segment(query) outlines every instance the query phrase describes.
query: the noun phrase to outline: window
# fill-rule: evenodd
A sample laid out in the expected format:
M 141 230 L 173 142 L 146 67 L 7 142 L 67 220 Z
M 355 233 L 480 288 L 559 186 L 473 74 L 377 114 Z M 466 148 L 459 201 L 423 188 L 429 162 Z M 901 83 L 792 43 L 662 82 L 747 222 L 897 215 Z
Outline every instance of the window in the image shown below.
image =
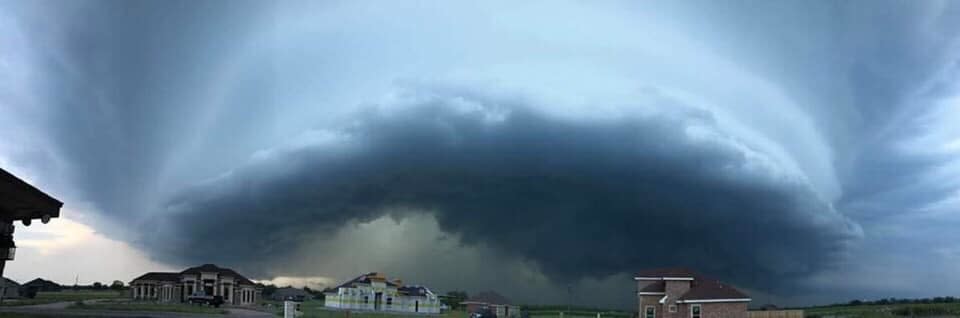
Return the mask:
M 677 311 L 677 305 L 673 304 L 672 303 L 669 307 L 669 312 L 674 313 L 678 312 Z
M 646 306 L 645 311 L 645 318 L 655 318 L 655 307 L 653 306 Z
M 366 305 L 369 301 L 369 296 L 364 296 L 364 302 Z
M 701 318 L 701 305 L 697 304 L 691 306 L 691 318 Z
M 386 303 L 388 305 L 392 305 L 392 297 L 388 297 Z

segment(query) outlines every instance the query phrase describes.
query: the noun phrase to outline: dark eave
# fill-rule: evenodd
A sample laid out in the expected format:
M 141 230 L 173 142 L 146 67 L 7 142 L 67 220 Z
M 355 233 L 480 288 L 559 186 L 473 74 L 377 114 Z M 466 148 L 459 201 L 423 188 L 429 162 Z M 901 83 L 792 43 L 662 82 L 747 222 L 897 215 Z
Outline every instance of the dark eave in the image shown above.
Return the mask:
M 47 214 L 50 218 L 59 217 L 60 209 L 63 205 L 62 202 L 52 197 L 6 171 L 0 168 L 0 217 L 5 221 L 14 221 L 31 219 L 38 219 Z

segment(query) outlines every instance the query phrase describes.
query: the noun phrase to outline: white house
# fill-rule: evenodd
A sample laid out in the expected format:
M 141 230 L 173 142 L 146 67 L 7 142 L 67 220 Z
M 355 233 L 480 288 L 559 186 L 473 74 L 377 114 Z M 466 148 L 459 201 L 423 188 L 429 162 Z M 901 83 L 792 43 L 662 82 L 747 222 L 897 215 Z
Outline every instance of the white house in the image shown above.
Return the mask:
M 436 314 L 440 313 L 440 302 L 437 296 L 426 287 L 413 285 L 404 286 L 400 280 L 389 281 L 382 273 L 373 272 L 361 275 L 336 287 L 329 289 L 325 292 L 325 307 L 336 309 L 413 313 Z

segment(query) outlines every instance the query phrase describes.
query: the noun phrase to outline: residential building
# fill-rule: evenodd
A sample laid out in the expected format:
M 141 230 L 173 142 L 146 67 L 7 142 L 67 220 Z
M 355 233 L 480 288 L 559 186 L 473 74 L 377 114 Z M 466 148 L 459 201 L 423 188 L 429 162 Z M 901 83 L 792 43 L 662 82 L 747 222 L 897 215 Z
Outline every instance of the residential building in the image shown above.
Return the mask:
M 131 296 L 136 300 L 147 300 L 161 302 L 185 302 L 189 296 L 194 295 L 222 296 L 225 304 L 242 305 L 250 305 L 258 303 L 260 299 L 261 289 L 255 283 L 231 269 L 219 267 L 213 264 L 205 264 L 197 267 L 192 267 L 180 272 L 150 272 L 136 278 L 129 283 L 131 290 Z
M 57 292 L 62 290 L 62 286 L 54 282 L 40 278 L 37 278 L 26 283 L 21 286 L 24 289 L 32 290 L 38 292 Z
M 495 313 L 497 317 L 520 317 L 520 307 L 512 304 L 513 303 L 503 296 L 493 291 L 485 291 L 472 296 L 460 304 L 466 305 L 468 314 L 488 309 Z
M 325 307 L 335 309 L 342 309 L 393 312 L 435 314 L 440 313 L 440 303 L 438 297 L 426 287 L 414 285 L 403 285 L 402 280 L 388 280 L 382 273 L 372 272 L 359 276 L 325 292 Z
M 282 288 L 278 288 L 269 296 L 271 300 L 282 301 L 289 300 L 301 302 L 308 300 L 313 299 L 313 295 L 303 289 L 290 287 L 286 287 Z
M 21 297 L 20 290 L 21 285 L 15 281 L 5 277 L 2 277 L 2 284 L 0 284 L 0 299 L 6 299 L 17 298 Z
M 747 305 L 751 300 L 747 295 L 733 287 L 714 279 L 707 278 L 690 270 L 681 268 L 667 268 L 641 271 L 635 276 L 638 286 L 638 293 L 640 318 L 747 318 Z

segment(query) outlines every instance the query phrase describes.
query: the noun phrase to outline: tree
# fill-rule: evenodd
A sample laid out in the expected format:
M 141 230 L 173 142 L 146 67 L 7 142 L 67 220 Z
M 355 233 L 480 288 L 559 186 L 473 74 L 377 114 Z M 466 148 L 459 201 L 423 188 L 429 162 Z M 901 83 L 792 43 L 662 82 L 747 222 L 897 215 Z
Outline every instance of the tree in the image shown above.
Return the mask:
M 262 290 L 262 294 L 264 297 L 268 297 L 272 295 L 277 289 L 277 286 L 273 284 L 268 284 L 264 285 L 261 285 Z
M 122 290 L 124 286 L 124 284 L 123 282 L 119 280 L 115 280 L 110 286 L 111 289 L 116 290 Z
M 94 284 L 93 282 L 93 288 L 96 289 L 101 289 L 103 288 L 103 284 L 99 282 L 95 282 Z

